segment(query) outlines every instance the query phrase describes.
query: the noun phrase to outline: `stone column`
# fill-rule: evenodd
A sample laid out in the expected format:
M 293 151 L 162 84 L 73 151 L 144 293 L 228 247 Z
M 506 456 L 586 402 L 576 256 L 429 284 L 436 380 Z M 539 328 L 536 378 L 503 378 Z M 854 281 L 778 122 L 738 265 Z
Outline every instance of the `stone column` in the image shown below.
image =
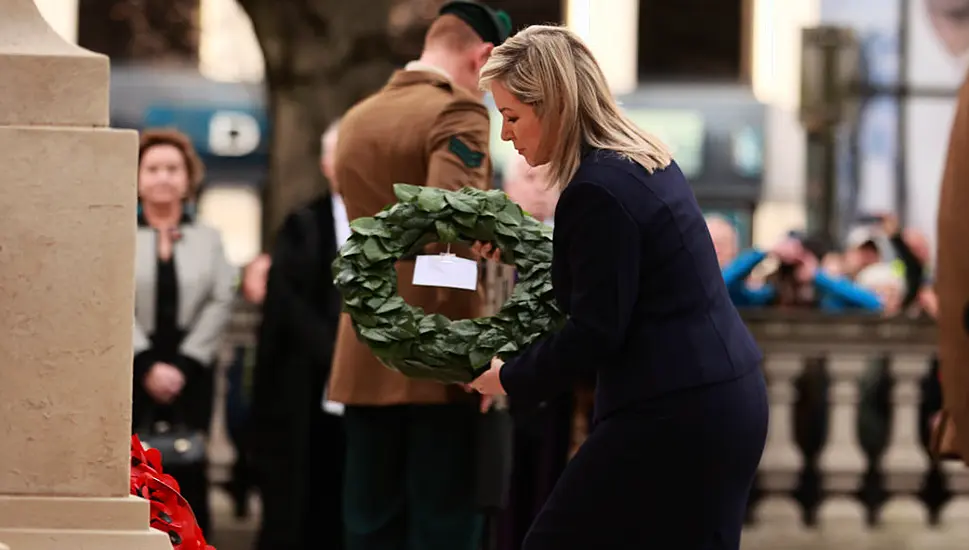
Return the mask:
M 929 524 L 928 510 L 918 497 L 930 464 L 919 439 L 918 429 L 919 419 L 919 381 L 929 368 L 929 357 L 921 354 L 894 354 L 891 361 L 891 373 L 894 379 L 892 398 L 894 413 L 891 435 L 888 448 L 882 458 L 882 470 L 890 497 L 880 511 L 882 525 L 894 527 L 909 527 Z
M 946 477 L 949 489 L 953 494 L 952 498 L 945 504 L 940 513 L 940 525 L 949 530 L 964 530 L 969 529 L 969 469 L 960 461 L 946 461 L 942 463 L 942 471 Z
M 759 472 L 761 486 L 765 494 L 757 509 L 755 529 L 765 531 L 789 533 L 800 529 L 802 525 L 800 506 L 792 495 L 803 467 L 803 457 L 795 442 L 793 425 L 794 405 L 796 400 L 795 377 L 803 371 L 803 357 L 795 353 L 767 353 L 765 360 L 765 372 L 768 382 L 768 392 L 770 407 L 770 415 L 767 438 Z
M 600 65 L 613 92 L 619 95 L 630 93 L 635 90 L 638 84 L 638 42 L 639 20 L 639 0 L 566 0 L 566 17 L 568 27 L 580 35 L 592 51 Z
M 865 509 L 853 495 L 861 484 L 866 465 L 865 456 L 856 436 L 858 393 L 858 381 L 868 361 L 866 356 L 852 353 L 834 352 L 828 355 L 828 370 L 831 382 L 829 394 L 830 410 L 829 435 L 819 458 L 822 480 L 826 495 L 818 510 L 818 522 L 824 528 L 837 528 L 860 529 L 864 528 Z
M 134 132 L 108 129 L 109 60 L 64 41 L 44 20 L 32 0 L 0 0 L 0 187 L 0 430 L 0 539 L 16 550 L 171 550 L 168 536 L 148 528 L 149 506 L 145 500 L 129 496 L 130 418 L 137 137 Z
M 751 43 L 751 83 L 754 96 L 766 106 L 765 141 L 772 145 L 765 150 L 764 167 L 764 190 L 755 210 L 754 229 L 754 241 L 757 246 L 771 246 L 791 228 L 805 223 L 806 217 L 804 202 L 806 183 L 806 139 L 804 130 L 799 120 L 801 53 L 801 28 L 820 23 L 822 0 L 750 0 L 752 16 Z

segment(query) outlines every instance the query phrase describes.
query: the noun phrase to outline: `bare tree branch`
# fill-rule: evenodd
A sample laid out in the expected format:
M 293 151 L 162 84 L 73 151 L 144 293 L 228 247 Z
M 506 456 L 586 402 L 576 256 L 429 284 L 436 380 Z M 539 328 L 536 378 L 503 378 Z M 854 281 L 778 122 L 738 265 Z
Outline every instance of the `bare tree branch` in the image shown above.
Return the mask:
M 198 61 L 199 36 L 199 0 L 79 0 L 78 42 L 84 47 L 107 55 L 114 60 L 129 61 L 171 61 L 185 63 L 194 63 Z
M 419 55 L 425 31 L 444 0 L 238 0 L 250 17 L 264 54 L 273 132 L 271 150 L 270 179 L 265 196 L 264 243 L 269 246 L 275 230 L 293 208 L 326 190 L 326 183 L 319 170 L 320 136 L 332 120 L 342 115 L 350 106 L 382 87 L 393 70 Z

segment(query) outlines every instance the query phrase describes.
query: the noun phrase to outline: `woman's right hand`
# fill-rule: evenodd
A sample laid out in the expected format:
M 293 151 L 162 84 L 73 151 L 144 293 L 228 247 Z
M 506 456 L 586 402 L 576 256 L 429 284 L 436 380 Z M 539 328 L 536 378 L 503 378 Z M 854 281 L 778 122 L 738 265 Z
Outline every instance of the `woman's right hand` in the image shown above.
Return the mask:
M 157 402 L 163 404 L 169 404 L 180 394 L 185 384 L 185 378 L 182 372 L 177 368 L 167 363 L 157 362 L 149 370 L 144 379 L 143 385 L 147 393 Z
M 475 258 L 479 260 L 483 258 L 493 261 L 497 263 L 501 263 L 501 251 L 489 242 L 475 241 L 471 248 L 471 251 Z

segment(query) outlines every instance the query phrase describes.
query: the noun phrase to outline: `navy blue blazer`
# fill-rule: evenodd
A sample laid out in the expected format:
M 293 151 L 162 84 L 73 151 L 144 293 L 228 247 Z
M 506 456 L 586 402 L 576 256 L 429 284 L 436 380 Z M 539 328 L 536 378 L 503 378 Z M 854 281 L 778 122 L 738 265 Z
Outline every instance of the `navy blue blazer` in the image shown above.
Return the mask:
M 562 194 L 556 207 L 552 272 L 555 297 L 569 317 L 562 329 L 530 346 L 502 367 L 499 379 L 512 399 L 541 400 L 568 389 L 581 374 L 595 372 L 597 379 L 595 414 L 597 421 L 623 410 L 646 409 L 673 392 L 732 380 L 760 367 L 761 353 L 729 297 L 704 218 L 689 184 L 676 163 L 650 174 L 643 167 L 612 152 L 592 149 L 583 156 L 579 169 Z

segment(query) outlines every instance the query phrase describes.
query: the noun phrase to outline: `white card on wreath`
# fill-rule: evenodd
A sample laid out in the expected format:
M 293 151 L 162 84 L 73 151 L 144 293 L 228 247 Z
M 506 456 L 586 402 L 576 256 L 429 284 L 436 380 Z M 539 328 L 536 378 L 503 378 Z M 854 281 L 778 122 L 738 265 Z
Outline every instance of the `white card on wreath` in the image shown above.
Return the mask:
M 412 284 L 419 286 L 445 287 L 468 290 L 476 290 L 478 280 L 478 262 L 463 258 L 452 254 L 442 254 L 438 255 L 423 255 L 417 256 Z

